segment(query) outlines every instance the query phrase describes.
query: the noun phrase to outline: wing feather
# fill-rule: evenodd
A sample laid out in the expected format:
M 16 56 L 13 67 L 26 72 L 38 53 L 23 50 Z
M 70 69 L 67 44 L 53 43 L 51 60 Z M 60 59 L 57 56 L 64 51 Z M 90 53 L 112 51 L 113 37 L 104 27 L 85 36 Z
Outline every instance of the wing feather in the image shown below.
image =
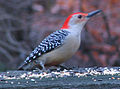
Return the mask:
M 24 62 L 18 69 L 22 69 L 22 67 L 26 65 L 40 57 L 40 56 L 53 50 L 63 45 L 64 41 L 66 37 L 69 33 L 68 31 L 64 30 L 58 30 L 54 32 L 47 37 L 34 49 L 26 59 Z

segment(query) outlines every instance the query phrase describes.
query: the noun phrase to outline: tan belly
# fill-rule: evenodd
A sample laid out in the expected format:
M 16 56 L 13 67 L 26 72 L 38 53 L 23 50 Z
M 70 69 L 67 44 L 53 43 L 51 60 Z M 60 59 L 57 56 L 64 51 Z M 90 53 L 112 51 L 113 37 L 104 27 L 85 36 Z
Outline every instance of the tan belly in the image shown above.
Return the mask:
M 55 50 L 52 51 L 42 56 L 43 57 L 39 59 L 46 59 L 45 64 L 46 65 L 50 66 L 49 65 L 51 66 L 52 65 L 56 65 L 60 64 L 69 59 L 73 56 L 78 49 L 80 45 L 80 38 L 76 37 L 75 39 L 75 37 L 71 37 L 71 39 L 66 39 L 65 43 L 60 47 L 55 49 Z M 76 39 L 77 38 L 79 39 Z

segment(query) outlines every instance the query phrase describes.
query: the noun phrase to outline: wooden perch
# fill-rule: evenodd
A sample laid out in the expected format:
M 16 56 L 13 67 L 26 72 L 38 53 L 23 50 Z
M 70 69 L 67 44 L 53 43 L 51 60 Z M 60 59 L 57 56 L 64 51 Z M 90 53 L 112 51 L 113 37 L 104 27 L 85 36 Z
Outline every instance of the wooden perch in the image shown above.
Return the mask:
M 0 88 L 9 89 L 47 89 L 66 89 L 66 88 L 68 89 L 72 88 L 77 89 L 83 89 L 81 88 L 88 89 L 106 89 L 110 88 L 109 89 L 113 88 L 118 89 L 120 88 L 120 67 L 115 67 L 111 68 L 105 67 L 104 68 L 100 67 L 98 68 L 82 68 L 71 70 L 58 71 L 54 71 L 47 73 L 45 72 L 41 73 L 29 71 L 15 71 L 1 72 L 0 75 Z

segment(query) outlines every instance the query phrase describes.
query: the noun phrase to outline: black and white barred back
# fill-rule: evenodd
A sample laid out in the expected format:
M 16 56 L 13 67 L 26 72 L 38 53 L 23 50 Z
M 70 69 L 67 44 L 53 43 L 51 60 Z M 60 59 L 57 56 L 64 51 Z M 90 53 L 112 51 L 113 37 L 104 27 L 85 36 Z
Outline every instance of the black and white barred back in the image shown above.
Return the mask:
M 35 60 L 45 53 L 49 52 L 56 48 L 61 46 L 64 42 L 64 40 L 69 33 L 68 31 L 64 30 L 58 30 L 54 32 L 44 39 L 31 53 L 26 59 L 24 62 L 25 63 L 18 68 L 19 69 L 23 68 L 22 67 Z

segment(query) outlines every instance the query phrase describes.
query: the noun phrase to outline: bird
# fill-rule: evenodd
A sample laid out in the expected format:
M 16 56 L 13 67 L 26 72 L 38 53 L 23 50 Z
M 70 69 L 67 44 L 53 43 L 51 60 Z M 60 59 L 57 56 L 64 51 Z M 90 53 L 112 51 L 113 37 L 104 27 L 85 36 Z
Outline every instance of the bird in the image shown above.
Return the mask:
M 42 69 L 42 70 L 46 70 L 46 66 L 55 66 L 60 64 L 68 60 L 69 59 L 76 53 L 80 46 L 81 40 L 81 32 L 83 28 L 90 18 L 98 13 L 99 13 L 103 10 L 96 10 L 89 13 L 87 13 L 77 12 L 69 15 L 62 26 L 60 30 L 57 30 L 49 35 L 43 40 L 40 43 L 29 55 L 19 67 L 18 70 L 26 70 L 32 68 L 35 64 L 39 64 Z

